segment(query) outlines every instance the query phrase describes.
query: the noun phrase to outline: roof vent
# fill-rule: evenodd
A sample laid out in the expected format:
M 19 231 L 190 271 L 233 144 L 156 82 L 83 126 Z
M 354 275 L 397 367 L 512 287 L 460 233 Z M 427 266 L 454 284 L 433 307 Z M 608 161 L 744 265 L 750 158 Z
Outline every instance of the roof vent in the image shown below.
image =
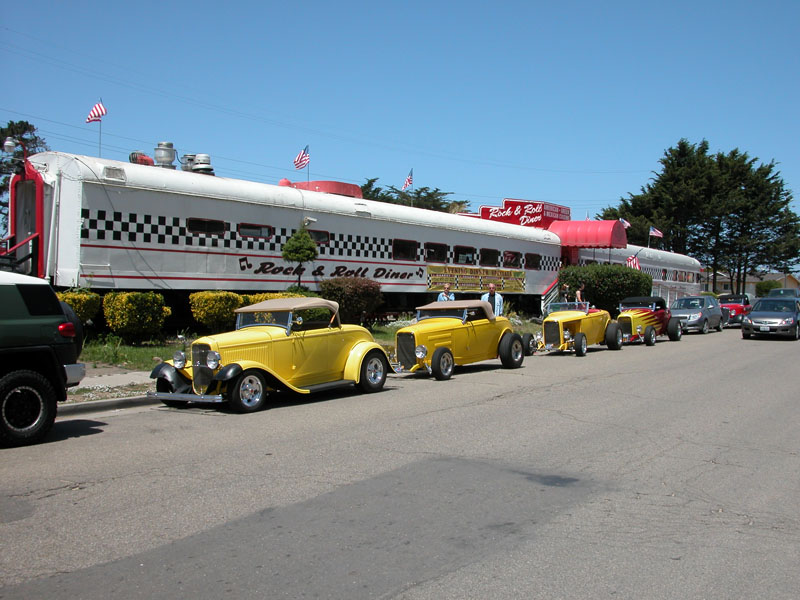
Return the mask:
M 196 154 L 194 157 L 193 163 L 191 167 L 192 172 L 201 173 L 210 175 L 214 175 L 214 171 L 211 165 L 211 160 L 210 155 L 206 154 Z
M 176 156 L 176 152 L 171 142 L 159 142 L 154 151 L 155 162 L 157 166 L 169 169 L 175 169 L 176 167 L 173 163 Z

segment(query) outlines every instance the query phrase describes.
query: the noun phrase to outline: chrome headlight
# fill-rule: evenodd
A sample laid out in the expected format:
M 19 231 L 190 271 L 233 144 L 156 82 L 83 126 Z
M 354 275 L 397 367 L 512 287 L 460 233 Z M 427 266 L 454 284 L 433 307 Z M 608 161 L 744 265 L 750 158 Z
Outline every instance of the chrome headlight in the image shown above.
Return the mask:
M 179 369 L 183 369 L 186 364 L 186 354 L 182 351 L 176 351 L 173 355 L 173 364 L 175 368 Z
M 415 356 L 419 359 L 424 359 L 427 355 L 428 351 L 426 346 L 422 345 L 418 345 L 415 349 Z
M 566 341 L 570 341 L 572 338 L 571 332 L 569 330 L 565 329 L 563 333 L 564 340 Z
M 641 334 L 642 332 L 642 327 L 641 325 L 637 325 L 636 330 L 637 334 Z
M 534 339 L 538 342 L 541 342 L 543 339 L 543 334 L 541 331 L 537 331 L 534 335 Z
M 206 360 L 207 365 L 210 369 L 215 370 L 219 367 L 220 363 L 220 358 L 221 358 L 219 353 L 214 351 L 210 351 L 207 355 Z
M 794 324 L 794 320 L 793 316 L 788 318 L 784 319 L 779 322 L 779 325 L 790 325 Z

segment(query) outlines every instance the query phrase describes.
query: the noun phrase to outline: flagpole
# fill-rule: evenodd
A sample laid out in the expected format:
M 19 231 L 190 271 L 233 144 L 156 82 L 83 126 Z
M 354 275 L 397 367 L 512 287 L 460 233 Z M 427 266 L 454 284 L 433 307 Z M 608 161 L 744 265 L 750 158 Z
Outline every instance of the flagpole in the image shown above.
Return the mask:
M 100 120 L 99 124 L 99 128 L 98 149 L 98 156 L 102 158 L 102 149 L 101 151 L 102 144 L 101 139 L 102 141 L 102 120 Z

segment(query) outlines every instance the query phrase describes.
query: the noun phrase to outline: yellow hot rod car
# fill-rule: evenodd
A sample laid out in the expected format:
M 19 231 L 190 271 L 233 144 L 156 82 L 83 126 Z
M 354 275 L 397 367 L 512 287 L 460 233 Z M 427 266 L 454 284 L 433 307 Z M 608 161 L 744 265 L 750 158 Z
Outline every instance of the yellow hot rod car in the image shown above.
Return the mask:
M 156 381 L 156 391 L 147 394 L 171 406 L 181 406 L 189 402 L 220 403 L 227 402 L 236 412 L 251 412 L 264 408 L 270 390 L 289 390 L 303 394 L 344 386 L 356 385 L 364 392 L 374 392 L 383 388 L 389 366 L 388 355 L 364 327 L 340 323 L 337 303 L 319 298 L 279 298 L 237 309 L 236 331 L 201 337 L 192 343 L 190 357 L 180 351 L 169 361 L 159 364 L 149 376 Z
M 450 378 L 455 367 L 499 357 L 504 368 L 519 368 L 522 364 L 524 356 L 523 338 L 512 331 L 511 323 L 506 317 L 495 317 L 491 304 L 478 300 L 434 302 L 417 308 L 416 323 L 399 329 L 396 333 L 396 361 L 392 365 L 396 373 L 426 371 L 438 380 L 446 380 Z
M 550 303 L 542 327 L 542 331 L 536 334 L 535 339 L 538 351 L 574 351 L 576 356 L 585 356 L 589 344 L 605 344 L 609 349 L 621 350 L 623 338 L 619 324 L 611 320 L 610 314 L 606 311 L 590 307 L 587 302 L 566 302 L 564 303 Z

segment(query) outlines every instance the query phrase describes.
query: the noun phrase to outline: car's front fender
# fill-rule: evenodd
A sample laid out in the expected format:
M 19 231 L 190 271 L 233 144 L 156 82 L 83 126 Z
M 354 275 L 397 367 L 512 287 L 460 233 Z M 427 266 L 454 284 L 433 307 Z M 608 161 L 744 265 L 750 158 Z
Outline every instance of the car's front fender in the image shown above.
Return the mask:
M 379 350 L 383 356 L 388 366 L 389 360 L 383 347 L 379 344 L 375 342 L 366 341 L 362 341 L 355 344 L 351 349 L 347 358 L 344 370 L 343 379 L 355 381 L 356 383 L 360 383 L 361 365 L 364 358 L 371 350 Z
M 184 375 L 173 365 L 167 362 L 160 362 L 151 372 L 150 379 L 165 379 L 177 393 L 187 393 L 191 391 L 192 387 L 191 379 Z

